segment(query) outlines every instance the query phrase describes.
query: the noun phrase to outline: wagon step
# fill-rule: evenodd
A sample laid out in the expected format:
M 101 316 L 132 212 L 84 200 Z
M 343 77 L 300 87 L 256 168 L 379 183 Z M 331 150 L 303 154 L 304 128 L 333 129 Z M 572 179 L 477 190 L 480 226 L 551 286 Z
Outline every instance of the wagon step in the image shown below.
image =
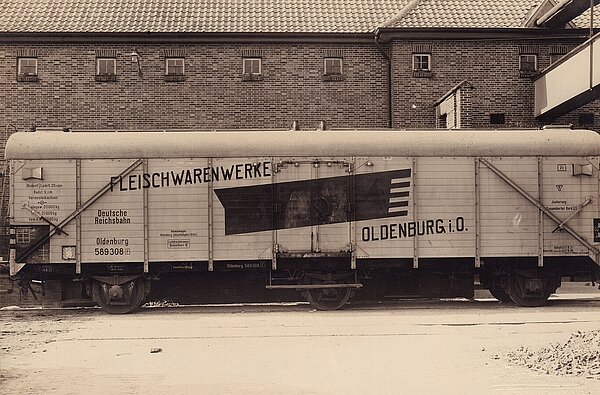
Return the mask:
M 265 289 L 295 289 L 299 290 L 304 289 L 314 289 L 337 288 L 362 288 L 364 284 L 356 283 L 349 283 L 347 284 L 318 284 L 302 285 L 298 284 L 294 285 L 267 285 Z

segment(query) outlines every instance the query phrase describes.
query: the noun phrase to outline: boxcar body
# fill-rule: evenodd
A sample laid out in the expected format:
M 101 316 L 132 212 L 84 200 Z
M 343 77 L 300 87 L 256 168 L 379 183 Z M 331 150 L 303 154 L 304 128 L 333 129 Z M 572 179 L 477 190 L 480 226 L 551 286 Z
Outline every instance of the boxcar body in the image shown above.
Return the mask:
M 564 277 L 594 279 L 598 274 L 600 238 L 599 185 L 600 136 L 596 132 L 552 129 L 522 131 L 360 131 L 136 132 L 38 132 L 13 134 L 6 145 L 6 158 L 11 160 L 11 275 L 20 277 L 67 276 L 86 282 L 95 300 L 109 312 L 122 313 L 134 310 L 145 300 L 151 281 L 168 272 L 197 272 L 257 270 L 269 273 L 261 287 L 297 289 L 319 309 L 339 308 L 371 278 L 396 279 L 400 287 L 429 289 L 433 295 L 472 296 L 474 275 L 499 299 L 525 305 L 542 305 Z

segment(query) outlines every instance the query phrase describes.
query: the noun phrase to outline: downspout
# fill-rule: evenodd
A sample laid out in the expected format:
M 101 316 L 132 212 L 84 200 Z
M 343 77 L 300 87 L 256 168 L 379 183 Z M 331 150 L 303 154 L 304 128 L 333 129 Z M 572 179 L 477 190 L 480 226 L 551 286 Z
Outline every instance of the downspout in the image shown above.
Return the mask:
M 387 128 L 393 128 L 392 95 L 392 64 L 391 59 L 389 55 L 382 46 L 379 41 L 380 37 L 380 33 L 379 29 L 375 29 L 374 38 L 375 44 L 381 53 L 384 57 L 386 61 L 387 71 Z

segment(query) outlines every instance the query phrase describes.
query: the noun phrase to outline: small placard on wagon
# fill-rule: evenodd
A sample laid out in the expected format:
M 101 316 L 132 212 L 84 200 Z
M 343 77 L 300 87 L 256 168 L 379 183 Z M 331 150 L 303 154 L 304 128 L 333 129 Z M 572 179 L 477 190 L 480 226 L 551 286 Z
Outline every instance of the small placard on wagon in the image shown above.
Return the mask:
M 190 247 L 190 240 L 169 239 L 167 242 L 167 248 L 170 249 L 189 249 Z

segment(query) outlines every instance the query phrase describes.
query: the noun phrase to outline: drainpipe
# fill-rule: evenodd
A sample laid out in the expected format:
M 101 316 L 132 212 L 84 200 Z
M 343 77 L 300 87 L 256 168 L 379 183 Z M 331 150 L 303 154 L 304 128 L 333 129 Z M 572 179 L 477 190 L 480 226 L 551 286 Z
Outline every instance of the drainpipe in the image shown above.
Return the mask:
M 387 71 L 387 127 L 392 129 L 393 125 L 392 100 L 392 64 L 391 59 L 389 55 L 382 46 L 379 41 L 380 37 L 379 29 L 377 29 L 374 36 L 375 44 L 381 53 L 384 57 L 386 61 Z

